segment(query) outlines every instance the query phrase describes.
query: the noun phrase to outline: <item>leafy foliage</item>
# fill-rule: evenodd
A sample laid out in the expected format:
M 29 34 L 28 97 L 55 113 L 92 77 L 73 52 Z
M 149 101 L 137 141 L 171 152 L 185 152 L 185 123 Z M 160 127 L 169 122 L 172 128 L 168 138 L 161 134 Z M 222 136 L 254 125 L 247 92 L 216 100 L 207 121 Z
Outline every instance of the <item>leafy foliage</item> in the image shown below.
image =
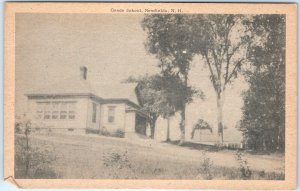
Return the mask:
M 198 92 L 190 87 L 186 87 L 178 77 L 166 74 L 162 75 L 157 74 L 150 76 L 144 76 L 137 78 L 132 77 L 128 78 L 125 82 L 133 83 L 137 83 L 137 91 L 140 103 L 143 111 L 149 114 L 150 122 L 150 126 L 152 130 L 152 138 L 154 135 L 155 122 L 159 116 L 166 118 L 173 116 L 176 112 L 182 108 L 185 102 L 190 102 L 192 95 Z
M 119 128 L 111 132 L 109 131 L 104 127 L 102 127 L 101 130 L 97 130 L 91 129 L 89 131 L 90 133 L 94 133 L 99 134 L 105 136 L 113 137 L 124 138 L 125 136 L 125 132 L 124 130 Z
M 239 169 L 241 173 L 243 178 L 245 179 L 249 179 L 251 177 L 252 173 L 252 170 L 251 172 L 250 167 L 247 160 L 243 155 L 244 154 L 240 151 L 237 151 L 236 154 L 236 159 L 239 164 Z
M 190 68 L 190 64 L 195 54 L 193 46 L 192 29 L 189 16 L 180 14 L 153 14 L 149 15 L 146 15 L 142 22 L 142 28 L 147 34 L 147 39 L 145 43 L 145 46 L 149 53 L 154 54 L 159 61 L 158 67 L 160 67 L 162 76 L 167 78 L 172 77 L 180 85 L 177 90 L 175 96 L 175 100 L 170 100 L 174 106 L 175 110 L 180 110 L 181 118 L 180 126 L 181 134 L 181 145 L 184 141 L 185 137 L 185 114 L 186 104 L 192 100 L 191 88 L 188 84 L 188 75 Z
M 201 166 L 199 170 L 200 172 L 197 177 L 200 178 L 204 179 L 209 180 L 213 179 L 213 173 L 212 175 L 213 167 L 213 161 L 207 156 L 205 151 L 202 152 L 201 162 Z
M 126 150 L 124 153 L 120 154 L 116 152 L 105 153 L 103 156 L 103 164 L 108 167 L 110 166 L 110 167 L 114 166 L 118 168 L 119 169 L 125 168 L 127 167 L 131 167 L 131 165 L 128 159 L 127 152 Z
M 271 151 L 280 150 L 284 150 L 285 136 L 285 53 L 285 15 L 258 15 L 260 16 L 255 16 L 251 23 L 248 23 L 249 29 L 253 32 L 253 36 L 258 40 L 252 44 L 249 50 L 248 56 L 251 61 L 252 66 L 252 70 L 248 70 L 245 74 L 249 83 L 250 87 L 248 91 L 244 93 L 244 98 L 243 117 L 240 126 L 244 136 L 244 140 L 250 149 L 259 150 L 266 150 Z
M 172 74 L 179 75 L 183 78 L 187 75 L 190 68 L 190 64 L 195 54 L 192 50 L 193 50 L 193 46 L 192 29 L 190 23 L 189 17 L 187 15 L 175 14 L 154 14 L 150 15 L 146 15 L 142 23 L 142 28 L 148 33 L 147 38 L 145 46 L 149 53 L 153 54 L 161 61 L 159 64 L 163 71 L 171 72 Z
M 250 34 L 247 29 L 243 24 L 248 19 L 244 16 L 240 15 L 210 15 L 194 15 L 192 19 L 194 26 L 194 38 L 196 43 L 195 47 L 206 62 L 209 67 L 211 76 L 210 78 L 217 94 L 225 90 L 227 84 L 231 83 L 237 77 L 241 70 L 246 58 L 245 55 L 248 46 L 252 39 Z
M 248 20 L 245 16 L 239 15 L 216 15 L 211 14 L 207 15 L 191 15 L 191 21 L 193 24 L 193 34 L 194 44 L 195 52 L 199 53 L 204 61 L 208 66 L 210 73 L 210 78 L 217 97 L 217 107 L 218 111 L 217 115 L 218 125 L 218 132 L 221 139 L 221 143 L 223 143 L 223 132 L 224 128 L 223 123 L 223 115 L 224 93 L 228 84 L 232 83 L 238 76 L 238 74 L 242 72 L 242 65 L 244 65 L 246 60 L 246 54 L 248 46 L 251 41 L 251 37 L 247 29 L 243 23 Z
M 120 178 L 120 176 L 122 176 L 120 172 L 122 171 L 123 173 L 128 174 L 125 176 L 130 176 L 125 178 L 132 178 L 131 175 L 134 174 L 134 170 L 132 165 L 129 160 L 128 156 L 127 151 L 126 151 L 122 153 L 116 152 L 111 152 L 105 153 L 104 152 L 102 162 L 103 160 L 103 165 L 108 168 L 109 168 L 110 172 L 110 176 L 113 178 Z
M 174 76 L 179 78 L 183 85 L 183 91 L 188 92 L 188 75 L 190 68 L 190 64 L 195 55 L 201 55 L 201 63 L 207 64 L 210 72 L 210 78 L 217 97 L 217 111 L 218 131 L 222 146 L 224 137 L 223 112 L 224 98 L 227 86 L 231 84 L 242 74 L 250 84 L 250 90 L 244 94 L 244 106 L 243 110 L 244 116 L 241 122 L 241 129 L 243 132 L 245 140 L 251 148 L 257 149 L 261 148 L 268 149 L 274 148 L 279 149 L 284 149 L 284 114 L 285 64 L 285 17 L 282 15 L 233 15 L 231 14 L 219 15 L 210 14 L 206 15 L 196 15 L 170 14 L 166 15 L 158 14 L 146 15 L 141 25 L 147 34 L 147 38 L 145 46 L 149 53 L 153 54 L 161 61 L 158 65 L 161 69 L 162 76 Z M 182 99 L 178 107 L 181 112 L 181 121 L 180 125 L 182 136 L 184 139 L 185 127 L 185 107 L 192 99 L 193 94 L 186 94 Z
M 28 122 L 24 125 L 25 127 L 25 136 L 20 134 L 16 135 L 15 144 L 15 177 L 18 178 L 59 178 L 59 174 L 54 170 L 53 163 L 58 157 L 53 153 L 55 152 L 53 147 L 49 146 L 41 148 L 37 147 L 32 147 L 29 141 L 30 127 L 30 122 Z
M 122 129 L 117 129 L 113 134 L 114 137 L 124 138 L 125 136 L 125 131 Z

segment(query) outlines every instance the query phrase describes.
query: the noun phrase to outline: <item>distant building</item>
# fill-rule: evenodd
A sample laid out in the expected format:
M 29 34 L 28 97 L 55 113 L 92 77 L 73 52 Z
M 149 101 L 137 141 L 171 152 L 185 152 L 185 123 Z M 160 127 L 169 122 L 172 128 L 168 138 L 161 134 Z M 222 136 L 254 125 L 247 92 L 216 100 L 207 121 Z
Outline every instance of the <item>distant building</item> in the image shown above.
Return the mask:
M 80 130 L 89 131 L 115 132 L 119 130 L 124 132 L 126 136 L 137 133 L 146 135 L 147 115 L 140 110 L 136 89 L 136 85 L 130 84 L 112 84 L 108 82 L 105 84 L 90 84 L 87 79 L 87 67 L 80 67 L 80 77 L 67 79 L 57 84 L 28 92 L 26 95 L 28 98 L 28 114 L 35 124 L 44 124 L 39 126 L 42 128 L 47 128 L 73 131 Z

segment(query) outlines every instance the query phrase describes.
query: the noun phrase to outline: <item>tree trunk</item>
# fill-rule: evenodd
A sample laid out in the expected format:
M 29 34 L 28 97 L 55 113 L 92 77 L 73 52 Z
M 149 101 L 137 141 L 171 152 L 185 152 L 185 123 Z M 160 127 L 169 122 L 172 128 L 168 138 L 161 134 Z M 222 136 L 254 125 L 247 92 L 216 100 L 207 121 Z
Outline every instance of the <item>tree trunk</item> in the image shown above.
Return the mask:
M 179 145 L 182 145 L 185 141 L 185 108 L 186 108 L 184 104 L 182 111 L 181 110 L 181 115 L 180 130 L 181 132 Z
M 166 141 L 169 142 L 170 142 L 170 119 L 168 116 L 167 121 L 167 136 Z
M 183 145 L 183 144 L 185 141 L 185 119 L 186 115 L 185 117 L 186 113 L 186 100 L 184 100 L 184 101 L 181 113 L 180 132 L 181 130 L 180 140 L 179 145 Z M 184 76 L 184 83 L 186 89 L 188 86 L 188 75 L 187 72 Z
M 151 132 L 150 137 L 152 139 L 154 139 L 155 131 L 155 122 L 151 121 L 150 124 L 150 134 Z
M 150 128 L 150 138 L 153 139 L 154 139 L 155 135 L 155 131 L 156 121 L 158 117 L 159 116 L 153 115 L 151 115 L 148 122 L 149 122 Z
M 223 118 L 223 101 L 221 93 L 218 93 L 217 96 L 217 115 L 218 131 L 218 135 L 220 140 L 219 140 L 221 144 L 222 146 L 224 142 L 223 131 L 224 133 Z
M 265 140 L 265 135 L 263 134 L 263 151 L 266 151 L 268 149 L 266 148 L 266 140 Z M 263 132 L 264 133 L 264 132 Z
M 29 149 L 30 151 L 29 144 L 29 127 L 30 129 L 29 123 L 26 123 L 25 130 L 26 148 L 25 146 L 25 150 L 26 152 L 25 159 L 25 177 L 28 177 L 29 173 L 30 161 L 30 154 L 28 153 L 30 153 Z

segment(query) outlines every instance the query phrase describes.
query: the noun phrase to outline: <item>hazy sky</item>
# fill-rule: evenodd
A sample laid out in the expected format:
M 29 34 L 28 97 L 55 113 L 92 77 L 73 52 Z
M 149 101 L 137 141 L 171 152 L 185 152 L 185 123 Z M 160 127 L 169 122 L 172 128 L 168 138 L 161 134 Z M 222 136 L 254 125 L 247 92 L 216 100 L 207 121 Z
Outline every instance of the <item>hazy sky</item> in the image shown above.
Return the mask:
M 147 73 L 151 74 L 159 71 L 156 65 L 158 62 L 153 55 L 148 55 L 143 45 L 146 35 L 139 24 L 144 15 L 106 14 L 40 14 L 36 13 L 24 14 L 19 13 L 16 17 L 16 114 L 18 115 L 25 111 L 26 98 L 23 94 L 30 89 L 34 89 L 58 82 L 70 77 L 79 75 L 79 67 L 83 65 L 88 67 L 88 80 L 91 82 L 117 82 L 127 78 L 129 76 L 139 76 Z M 198 118 L 203 118 L 216 128 L 216 97 L 208 77 L 208 69 L 203 64 L 199 57 L 195 57 L 190 72 L 190 83 L 205 91 L 206 101 L 196 100 L 187 107 L 187 133 L 191 127 L 196 122 Z M 241 91 L 247 87 L 241 79 L 237 79 L 233 86 L 227 89 L 224 113 L 225 124 L 232 130 L 241 116 L 242 99 L 240 95 Z M 170 123 L 178 127 L 177 117 Z M 164 121 L 157 122 L 163 126 Z

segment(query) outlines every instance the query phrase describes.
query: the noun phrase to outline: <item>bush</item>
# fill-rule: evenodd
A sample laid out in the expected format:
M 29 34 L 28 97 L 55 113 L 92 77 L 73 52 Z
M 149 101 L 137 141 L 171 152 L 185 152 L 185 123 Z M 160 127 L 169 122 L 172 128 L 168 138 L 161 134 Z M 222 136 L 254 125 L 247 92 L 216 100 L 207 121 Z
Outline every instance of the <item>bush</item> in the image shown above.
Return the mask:
M 113 152 L 103 153 L 103 165 L 108 168 L 109 168 L 110 172 L 109 176 L 110 175 L 113 178 L 118 178 L 122 177 L 122 172 L 125 173 L 129 179 L 132 174 L 134 177 L 134 173 L 132 167 L 132 166 L 128 158 L 127 151 L 126 151 L 122 153 L 117 152 Z
M 107 130 L 104 126 L 100 131 L 100 135 L 107 136 L 111 136 L 111 133 L 108 131 Z
M 104 126 L 100 132 L 101 135 L 105 136 L 116 137 L 123 138 L 125 137 L 125 133 L 123 129 L 118 129 L 113 132 L 109 132 Z
M 241 151 L 237 151 L 236 154 L 236 160 L 238 161 L 239 165 L 239 171 L 240 171 L 243 178 L 246 179 L 250 179 L 252 174 L 252 170 L 251 172 L 250 168 L 248 164 L 248 161 L 245 159 L 244 158 L 243 153 Z
M 45 147 L 41 148 L 35 147 L 30 147 L 32 146 L 27 147 L 27 143 L 26 137 L 17 136 L 15 142 L 15 174 L 16 178 L 58 178 L 58 173 L 54 172 L 52 164 L 56 159 L 56 157 L 54 154 L 54 149 L 51 147 Z
M 125 137 L 125 133 L 124 130 L 120 129 L 118 129 L 111 135 L 114 137 L 124 138 Z
M 103 164 L 108 167 L 108 166 L 112 167 L 114 166 L 120 169 L 127 167 L 131 167 L 131 165 L 128 159 L 127 152 L 126 150 L 123 154 L 119 154 L 118 152 L 114 152 L 104 153 L 103 158 Z
M 228 149 L 236 150 L 237 149 L 241 149 L 244 147 L 242 146 L 241 148 L 241 144 L 235 143 L 229 143 L 227 146 Z
M 54 154 L 54 148 L 49 146 L 50 147 L 46 147 L 40 148 L 31 146 L 29 137 L 31 125 L 28 121 L 25 126 L 25 130 L 24 132 L 25 136 L 23 135 L 17 135 L 15 138 L 15 177 L 18 178 L 59 178 L 58 174 L 53 170 L 52 162 L 56 160 L 56 156 Z
M 213 169 L 213 161 L 208 157 L 207 156 L 205 151 L 203 151 L 202 154 L 201 162 L 201 166 L 199 170 L 200 174 L 197 175 L 198 178 L 210 180 L 213 179 L 212 171 Z
M 15 125 L 15 133 L 20 134 L 22 131 L 22 127 L 21 129 L 22 123 L 16 122 Z
M 98 129 L 87 128 L 86 130 L 86 134 L 99 134 L 100 132 L 100 130 Z

